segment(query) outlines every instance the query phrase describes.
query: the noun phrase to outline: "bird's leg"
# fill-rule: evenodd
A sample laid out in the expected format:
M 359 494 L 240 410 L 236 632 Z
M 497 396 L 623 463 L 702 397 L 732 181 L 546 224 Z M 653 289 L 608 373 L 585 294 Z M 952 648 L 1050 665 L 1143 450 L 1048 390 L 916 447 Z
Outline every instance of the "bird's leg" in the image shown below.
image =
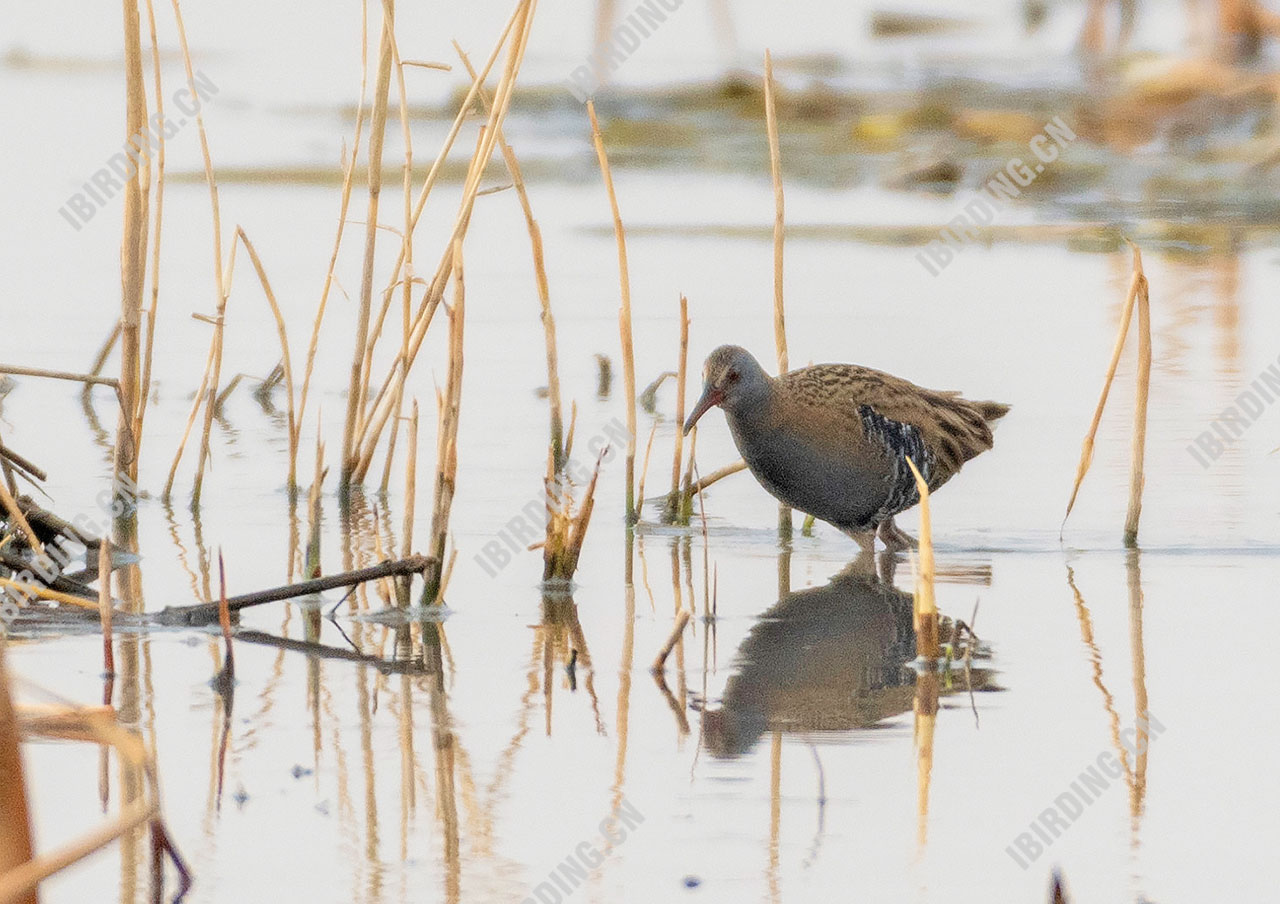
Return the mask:
M 843 574 L 857 575 L 874 581 L 880 579 L 875 554 L 871 548 L 862 545 L 856 558 L 847 566 Z
M 842 532 L 856 541 L 863 552 L 874 553 L 876 534 L 875 529 L 859 530 L 848 528 L 841 528 Z
M 905 549 L 918 547 L 918 541 L 896 526 L 892 517 L 881 522 L 876 529 L 875 536 L 879 538 L 887 550 L 895 551 Z
M 889 548 L 880 552 L 876 560 L 876 575 L 882 584 L 892 585 L 894 581 L 898 557 L 897 553 Z

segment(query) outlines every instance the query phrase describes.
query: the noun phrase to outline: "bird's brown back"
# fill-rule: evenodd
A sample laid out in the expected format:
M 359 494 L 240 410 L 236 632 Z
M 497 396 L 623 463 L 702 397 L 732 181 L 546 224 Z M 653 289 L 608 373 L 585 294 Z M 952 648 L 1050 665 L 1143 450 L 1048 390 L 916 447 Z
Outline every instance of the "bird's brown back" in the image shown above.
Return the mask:
M 940 485 L 956 473 L 964 462 L 993 447 L 991 423 L 1006 414 L 1010 407 L 998 402 L 965 400 L 956 392 L 928 390 L 904 379 L 873 369 L 851 364 L 822 364 L 791 371 L 777 378 L 774 396 L 784 418 L 821 419 L 823 432 L 871 448 L 883 441 L 882 435 L 871 436 L 867 425 L 887 421 L 914 427 L 931 460 L 930 488 Z

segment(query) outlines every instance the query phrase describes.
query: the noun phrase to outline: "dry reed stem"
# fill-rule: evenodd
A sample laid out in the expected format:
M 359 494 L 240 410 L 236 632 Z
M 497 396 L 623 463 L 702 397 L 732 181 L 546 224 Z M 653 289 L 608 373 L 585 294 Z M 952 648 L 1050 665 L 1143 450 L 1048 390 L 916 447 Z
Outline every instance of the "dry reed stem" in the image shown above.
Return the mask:
M 501 51 L 517 22 L 526 22 L 520 18 L 529 0 L 518 5 L 506 23 L 478 78 L 473 78 L 471 86 L 459 106 L 458 112 L 437 156 L 428 172 L 413 209 L 412 224 L 415 227 L 425 207 L 426 202 L 451 149 L 472 106 L 479 93 L 480 87 L 488 76 Z M 384 293 L 384 297 L 389 297 L 391 290 L 399 281 L 404 262 L 403 255 L 394 264 L 388 288 Z M 451 242 L 445 252 L 451 252 Z
M 43 545 L 36 534 L 4 481 L 0 481 L 0 505 L 8 514 L 12 524 L 26 537 L 28 543 L 34 552 L 40 556 L 44 555 Z
M 604 454 L 609 449 L 606 445 L 597 458 L 591 479 L 586 487 L 578 514 L 572 515 L 572 500 L 566 488 L 559 497 L 553 491 L 554 479 L 547 480 L 547 500 L 548 522 L 546 540 L 543 545 L 544 559 L 543 581 L 570 581 L 575 573 L 594 505 L 594 495 Z M 552 500 L 557 501 L 562 507 L 558 509 L 551 507 Z
M 236 243 L 232 241 L 227 270 L 222 279 L 210 350 L 211 364 L 208 375 L 208 383 L 203 401 L 204 414 L 199 453 L 197 457 L 191 499 L 192 508 L 198 508 L 202 492 L 205 466 L 209 459 L 212 428 L 219 388 L 225 337 L 225 313 L 231 279 L 236 258 Z M 198 396 L 195 403 L 199 405 L 203 402 Z
M 324 466 L 324 453 L 325 445 L 320 439 L 321 431 L 319 422 L 317 428 L 315 466 L 314 476 L 308 496 L 308 538 L 304 566 L 304 574 L 307 579 L 314 579 L 320 577 L 322 573 L 320 561 L 321 551 L 321 535 L 320 531 L 322 486 L 327 472 Z M 292 566 L 289 568 L 289 581 L 293 578 Z
M 920 499 L 919 505 L 920 515 L 918 562 L 919 561 L 915 593 L 914 626 L 917 636 L 917 656 L 929 663 L 936 661 L 940 656 L 938 622 L 938 615 L 934 593 L 935 564 L 931 536 L 931 526 L 928 487 L 913 461 L 908 457 L 907 461 L 915 480 Z
M 122 408 L 118 423 L 118 431 L 122 437 L 132 435 L 138 402 L 139 384 L 140 315 L 146 275 L 147 204 L 142 180 L 150 178 L 149 154 L 146 166 L 138 166 L 124 185 L 124 207 L 121 249 L 121 324 L 120 391 Z M 123 0 L 125 81 L 126 85 L 125 135 L 127 141 L 132 136 L 147 133 L 147 104 L 143 75 L 138 0 Z M 131 442 L 116 440 L 114 474 L 126 474 L 137 479 L 137 436 Z
M 200 385 L 195 395 L 180 442 L 170 466 L 166 482 L 161 495 L 162 500 L 166 502 L 170 500 L 173 486 L 178 468 L 208 386 L 209 379 L 213 364 L 213 351 L 212 346 L 206 358 L 205 368 Z
M 0 364 L 0 374 L 10 374 L 20 376 L 28 376 L 84 383 L 88 386 L 97 385 L 104 385 L 112 387 L 118 393 L 122 392 L 120 381 L 116 378 L 102 377 L 95 374 L 83 374 L 65 371 Z
M 401 231 L 401 256 L 404 262 L 405 278 L 400 281 L 402 304 L 401 350 L 398 360 L 402 368 L 407 361 L 409 337 L 411 329 L 412 293 L 414 282 L 413 258 L 412 185 L 412 144 L 409 122 L 407 92 L 397 42 L 393 31 L 391 38 L 392 61 L 397 81 L 401 130 L 405 156 L 402 197 L 404 226 Z M 388 491 L 397 438 L 402 417 L 405 378 L 401 377 L 395 388 L 391 432 L 389 437 L 380 489 L 384 496 Z M 376 336 L 369 344 L 366 356 L 362 381 L 366 394 Z M 379 332 L 393 293 L 389 292 L 385 295 L 378 326 Z
M 449 368 L 446 387 L 440 407 L 440 423 L 437 454 L 437 467 L 429 553 L 434 559 L 427 578 L 423 599 L 430 604 L 439 603 L 450 513 L 456 484 L 457 460 L 457 444 L 464 359 L 465 285 L 461 236 L 455 240 L 453 259 L 455 298 L 450 314 Z
M 154 763 L 150 758 L 140 737 L 122 728 L 111 716 L 111 709 L 99 707 L 74 708 L 64 707 L 60 713 L 44 714 L 58 718 L 57 737 L 68 732 L 70 720 L 79 719 L 82 730 L 76 736 L 85 736 L 94 742 L 114 747 L 125 766 L 140 773 L 145 779 L 146 792 L 124 807 L 114 819 L 74 841 L 48 852 L 34 857 L 0 875 L 0 902 L 27 901 L 24 895 L 36 888 L 41 881 L 97 851 L 149 822 L 157 841 L 158 854 L 168 853 L 179 873 L 179 885 L 176 898 L 180 899 L 190 887 L 190 875 L 182 859 L 169 840 L 160 817 L 159 792 Z
M 637 486 L 636 509 L 637 513 L 642 511 L 645 498 L 645 486 L 653 443 L 656 435 L 657 424 L 655 422 L 651 429 L 650 435 L 647 442 L 645 452 Z
M 98 605 L 103 636 L 104 673 L 108 678 L 115 675 L 113 644 L 113 612 L 111 594 L 111 569 L 110 540 L 104 537 L 99 545 L 98 556 L 99 586 L 99 596 Z
M 478 137 L 478 150 L 473 156 L 468 174 L 463 186 L 462 197 L 452 233 L 434 277 L 424 294 L 414 318 L 407 365 L 401 367 L 398 359 L 384 381 L 373 406 L 374 412 L 363 421 L 361 432 L 363 451 L 351 480 L 357 483 L 361 481 L 392 408 L 395 382 L 405 379 L 415 360 L 435 311 L 443 298 L 444 290 L 453 268 L 452 256 L 456 241 L 465 235 L 483 174 L 494 147 L 496 135 L 509 108 L 515 80 L 526 49 L 535 1 L 524 0 L 513 18 L 515 32 L 495 94 L 492 113 Z M 474 84 L 468 98 L 474 98 L 478 86 Z M 415 208 L 415 223 L 421 208 Z M 402 262 L 398 262 L 395 269 L 397 275 Z M 434 174 L 428 173 L 428 185 Z M 420 202 L 425 202 L 425 195 L 420 195 Z
M 748 467 L 742 459 L 723 467 L 700 479 L 693 484 L 690 489 L 691 495 L 698 495 L 715 483 L 726 477 L 744 470 Z
M 381 189 L 382 162 L 392 59 L 392 33 L 394 26 L 394 0 L 384 0 L 377 74 L 367 156 L 367 175 L 368 193 L 363 263 L 352 364 L 348 390 L 348 401 L 342 442 L 340 487 L 344 490 L 349 486 L 358 461 L 358 421 L 362 412 L 367 383 L 363 378 L 366 362 L 366 344 L 368 339 L 372 305 L 372 286 L 377 234 L 378 212 Z
M 1140 251 L 1137 246 L 1130 243 L 1133 255 L 1133 273 L 1122 311 L 1120 323 L 1101 393 L 1088 431 L 1083 441 L 1081 454 L 1074 483 L 1063 521 L 1063 530 L 1076 501 L 1080 488 L 1092 462 L 1095 439 L 1126 340 L 1137 298 L 1146 285 L 1146 279 L 1142 267 Z M 1145 443 L 1145 393 L 1139 381 L 1139 393 L 1142 406 L 1143 438 Z M 1141 459 L 1135 459 L 1137 471 L 1135 479 L 1138 483 L 1139 498 L 1141 490 Z M 1133 514 L 1132 480 L 1131 482 L 1130 514 Z M 1138 455 L 1136 425 L 1135 419 L 1135 455 Z M 1150 353 L 1148 336 L 1148 374 Z M 1136 535 L 1136 519 L 1133 527 Z
M 621 300 L 619 320 L 627 409 L 628 442 L 626 456 L 625 495 L 625 516 L 629 524 L 639 519 L 634 506 L 634 493 L 637 421 L 636 414 L 636 391 L 633 336 L 632 332 L 630 286 L 625 234 L 609 164 L 593 102 L 588 100 L 586 106 L 591 125 L 592 137 L 611 210 L 617 246 Z
M 451 236 L 429 285 L 414 317 L 407 365 L 394 364 L 374 401 L 374 412 L 362 422 L 361 435 L 365 451 L 352 481 L 360 481 L 392 409 L 394 384 L 405 378 L 411 368 L 439 303 L 443 300 L 445 287 L 452 272 L 453 239 L 461 238 L 466 232 L 486 165 L 493 152 L 493 131 L 500 126 L 511 101 L 517 71 L 524 56 L 532 17 L 532 0 L 528 0 L 517 9 L 511 23 L 517 27 L 495 94 L 493 113 L 477 139 L 478 151 L 473 155 L 462 190 L 462 198 Z M 416 224 L 438 168 L 433 164 L 412 217 Z M 391 301 L 388 290 L 379 323 Z M 474 98 L 479 87 L 473 83 L 467 102 Z M 393 275 L 398 276 L 403 261 L 398 259 Z M 378 337 L 380 327 L 370 336 L 370 344 Z M 499 41 L 490 65 L 502 46 Z M 366 355 L 372 355 L 372 344 L 366 349 Z M 502 36 L 505 41 L 508 32 L 505 28 Z M 443 153 L 435 162 L 443 161 Z M 465 111 L 464 107 L 460 112 L 460 120 Z
M 57 591 L 39 584 L 30 584 L 22 583 L 6 577 L 0 577 L 0 587 L 8 587 L 19 593 L 24 595 L 75 606 L 96 612 L 100 609 L 97 601 Z
M 146 332 L 142 344 L 142 358 L 137 405 L 133 413 L 132 432 L 136 450 L 141 444 L 147 404 L 150 393 L 154 343 L 159 291 L 159 267 L 164 203 L 166 138 L 161 128 L 157 137 L 155 210 L 150 246 L 151 254 L 150 270 L 151 276 L 150 306 L 147 311 Z M 145 0 L 151 49 L 156 111 L 154 115 L 163 121 L 164 111 L 160 55 L 153 0 Z M 148 183 L 143 196 L 149 195 L 150 170 L 151 158 L 147 155 L 146 175 Z
M 681 637 L 690 619 L 690 613 L 688 609 L 681 608 L 677 614 L 672 630 L 663 645 L 658 652 L 651 666 L 651 673 L 661 673 L 665 667 L 665 661 Z
M 5 663 L 5 644 L 0 643 L 0 774 L 5 777 L 0 783 L 0 885 L 7 879 L 8 872 L 30 861 L 33 856 L 33 850 L 23 765 L 18 743 L 18 725 L 10 694 L 10 684 Z M 9 898 L 22 904 L 36 904 L 37 896 L 33 888 L 20 896 Z
M 774 290 L 774 326 L 778 371 L 779 375 L 788 372 L 788 355 L 786 337 L 783 284 L 784 270 L 785 208 L 782 179 L 775 92 L 771 54 L 766 49 L 764 64 L 764 87 L 766 123 L 775 208 L 773 236 Z M 784 504 L 779 503 L 779 530 L 782 536 L 790 538 L 792 530 L 791 509 Z
M 355 133 L 351 152 L 345 164 L 337 229 L 316 314 L 314 320 L 305 364 L 303 381 L 299 399 L 297 419 L 297 428 L 300 435 L 301 423 L 305 412 L 318 344 L 320 331 L 326 310 L 330 290 L 334 282 L 334 273 L 346 226 L 353 176 L 358 161 L 360 141 L 363 130 L 367 84 L 367 4 L 362 3 L 361 84 L 355 124 Z
M 87 375 L 93 377 L 99 377 L 120 336 L 121 326 L 118 318 L 113 323 L 111 331 L 95 356 Z M 90 391 L 92 384 L 86 384 L 83 390 L 84 395 Z
M 687 296 L 680 294 L 680 339 L 676 386 L 675 433 L 671 483 L 671 487 L 664 510 L 663 520 L 669 523 L 688 523 L 686 519 L 681 518 L 681 514 L 685 507 L 680 493 L 683 447 L 683 432 L 682 427 L 685 417 L 689 324 Z
M 85 716 L 90 714 L 107 718 L 116 718 L 116 709 L 108 704 L 78 707 L 75 711 L 68 711 L 65 706 L 50 704 L 24 704 L 16 708 L 15 713 L 18 729 L 24 735 L 36 734 L 49 739 L 82 741 L 95 740 L 97 735 L 85 729 Z
M 551 307 L 541 231 L 534 216 L 518 159 L 500 129 L 497 135 L 498 144 L 517 193 L 530 237 L 547 359 L 550 436 L 554 472 L 558 473 L 567 464 L 568 456 L 565 447 L 555 322 Z M 473 82 L 478 84 L 478 77 L 467 55 L 455 41 L 454 46 Z M 486 110 L 492 111 L 491 103 L 481 84 L 479 96 Z
M 1147 418 L 1152 361 L 1151 332 L 1149 300 L 1149 286 L 1142 267 L 1141 256 L 1137 246 L 1131 244 L 1134 255 L 1134 266 L 1139 278 L 1139 284 L 1136 301 L 1138 312 L 1138 368 L 1136 378 L 1136 398 L 1132 440 L 1130 486 L 1123 542 L 1126 547 L 1136 547 L 1145 479 L 1144 470 Z
M 571 404 L 571 410 L 569 426 L 565 439 L 565 456 L 567 460 L 571 456 L 573 448 L 576 430 L 577 412 L 577 404 L 574 400 Z
M 7 447 L 0 440 L 0 459 L 3 459 L 6 469 L 12 465 L 27 473 L 27 475 L 40 481 L 45 481 L 49 478 L 44 470 L 27 458 L 14 450 Z
M 299 432 L 296 428 L 294 401 L 294 385 L 286 324 L 269 282 L 264 268 L 255 248 L 241 227 L 237 226 L 235 235 L 243 243 L 256 273 L 275 321 L 282 354 L 282 363 L 287 393 L 287 417 L 289 437 L 289 457 L 288 488 L 291 494 L 297 489 L 296 470 L 297 448 Z
M 917 846 L 922 850 L 927 842 L 928 815 L 935 728 L 937 718 L 940 677 L 936 671 L 930 671 L 917 676 L 913 707 L 914 718 L 913 727 L 913 738 L 917 752 Z
M 416 478 L 419 420 L 419 405 L 415 396 L 412 403 L 412 411 L 408 439 L 408 450 L 406 466 L 404 512 L 402 526 L 402 558 L 408 558 L 412 553 L 412 542 L 416 495 Z
M 207 185 L 210 192 L 213 233 L 213 246 L 217 292 L 217 324 L 211 350 L 212 366 L 209 371 L 208 398 L 201 448 L 192 495 L 192 504 L 198 507 L 203 478 L 203 467 L 208 455 L 208 447 L 213 415 L 212 403 L 217 394 L 221 361 L 222 326 L 229 289 L 228 285 L 234 265 L 235 246 L 233 242 L 231 258 L 232 262 L 224 274 L 223 267 L 220 209 L 217 185 L 213 170 L 211 154 L 202 114 L 198 108 L 195 114 Z M 172 0 L 173 7 L 187 82 L 187 88 L 192 96 L 197 96 L 194 71 L 179 0 Z M 196 405 L 201 403 L 197 395 Z
M 234 673 L 234 657 L 232 643 L 230 612 L 227 594 L 225 568 L 222 552 L 219 548 L 218 555 L 219 581 L 219 623 L 225 645 L 225 657 L 222 672 L 226 679 L 230 680 Z

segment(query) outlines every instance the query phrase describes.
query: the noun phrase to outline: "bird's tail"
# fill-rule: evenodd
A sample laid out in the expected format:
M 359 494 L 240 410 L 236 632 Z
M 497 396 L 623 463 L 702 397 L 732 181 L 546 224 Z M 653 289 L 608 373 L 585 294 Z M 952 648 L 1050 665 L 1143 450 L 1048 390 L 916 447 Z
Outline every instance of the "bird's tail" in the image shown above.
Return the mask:
M 990 401 L 980 401 L 971 403 L 977 410 L 984 421 L 989 424 L 993 424 L 1007 414 L 1010 410 L 1011 406 L 1007 404 Z

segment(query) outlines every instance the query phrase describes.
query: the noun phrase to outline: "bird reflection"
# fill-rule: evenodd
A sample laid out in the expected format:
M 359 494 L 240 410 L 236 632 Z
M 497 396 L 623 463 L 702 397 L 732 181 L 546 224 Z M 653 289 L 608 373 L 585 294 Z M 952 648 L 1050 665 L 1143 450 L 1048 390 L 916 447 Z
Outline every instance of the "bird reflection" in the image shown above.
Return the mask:
M 761 617 L 736 652 L 734 675 L 729 679 L 720 707 L 703 713 L 703 736 L 708 751 L 716 757 L 733 757 L 749 752 L 765 732 L 826 732 L 870 728 L 884 719 L 913 710 L 916 673 L 906 665 L 916 658 L 911 595 L 883 582 L 855 561 L 823 586 L 787 593 Z M 969 669 L 972 690 L 983 689 L 991 672 Z M 956 689 L 965 690 L 963 679 Z

